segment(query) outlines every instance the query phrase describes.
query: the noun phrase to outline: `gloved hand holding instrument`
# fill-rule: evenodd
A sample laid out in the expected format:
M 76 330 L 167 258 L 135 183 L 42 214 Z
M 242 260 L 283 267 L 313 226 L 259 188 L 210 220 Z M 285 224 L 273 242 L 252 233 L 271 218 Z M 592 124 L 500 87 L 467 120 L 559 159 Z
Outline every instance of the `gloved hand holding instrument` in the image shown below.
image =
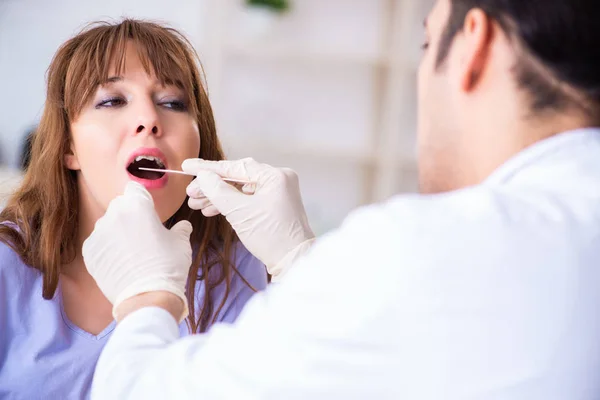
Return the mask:
M 224 215 L 248 250 L 265 264 L 275 283 L 282 278 L 296 259 L 310 248 L 315 236 L 310 227 L 301 198 L 298 177 L 291 169 L 277 168 L 248 159 L 233 161 L 206 161 L 199 159 L 185 160 L 182 166 L 183 171 L 198 176 L 187 188 L 190 208 L 200 210 L 208 217 L 220 214 Z M 240 190 L 225 181 L 225 179 L 240 180 L 246 182 Z
M 185 161 L 182 166 L 183 171 L 161 169 L 156 172 L 192 175 L 198 177 L 187 187 L 187 193 L 190 198 L 188 204 L 192 209 L 201 210 L 205 216 L 210 217 L 221 214 L 225 216 L 246 248 L 265 264 L 274 281 L 281 279 L 293 261 L 311 245 L 314 235 L 309 225 L 302 201 L 297 175 L 291 169 L 279 169 L 247 158 L 239 161 L 206 161 L 199 159 L 190 159 Z M 140 168 L 146 170 L 154 170 L 147 168 Z
M 222 214 L 232 226 L 241 241 L 250 252 L 264 263 L 274 282 L 280 280 L 290 268 L 295 260 L 309 249 L 314 239 L 301 199 L 298 179 L 295 173 L 288 169 L 279 169 L 247 159 L 236 161 L 207 161 L 191 158 L 183 163 L 183 172 L 198 176 L 187 188 L 189 206 L 209 217 Z M 192 261 L 192 251 L 189 239 L 192 229 L 189 221 L 181 221 L 169 230 L 164 227 L 155 211 L 152 196 L 142 185 L 129 181 L 123 194 L 111 202 L 104 216 L 97 221 L 94 231 L 84 243 L 82 251 L 86 266 L 102 291 L 113 304 L 113 314 L 117 320 L 119 307 L 125 300 L 144 293 L 161 291 L 173 293 L 183 301 L 183 312 L 175 317 L 182 321 L 188 314 L 185 289 L 188 272 Z M 238 185 L 243 185 L 240 190 L 228 182 L 233 182 Z M 114 260 L 127 260 L 126 266 Z M 122 227 L 118 232 L 111 228 L 118 225 Z M 144 240 L 137 239 L 144 235 Z

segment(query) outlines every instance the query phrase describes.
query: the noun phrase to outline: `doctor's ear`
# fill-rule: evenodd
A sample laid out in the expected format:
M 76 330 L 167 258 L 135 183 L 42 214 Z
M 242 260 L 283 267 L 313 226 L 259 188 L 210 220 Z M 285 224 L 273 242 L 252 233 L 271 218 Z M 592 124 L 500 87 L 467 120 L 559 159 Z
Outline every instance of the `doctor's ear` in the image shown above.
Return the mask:
M 77 171 L 81 169 L 80 166 L 78 159 L 73 148 L 73 144 L 71 143 L 68 151 L 64 156 L 64 163 L 67 168 L 74 171 Z
M 477 84 L 481 75 L 490 61 L 491 54 L 490 54 L 492 42 L 495 39 L 493 34 L 494 28 L 490 18 L 481 10 L 477 9 L 468 12 L 464 24 L 461 37 L 462 41 L 461 86 L 464 91 L 471 91 Z

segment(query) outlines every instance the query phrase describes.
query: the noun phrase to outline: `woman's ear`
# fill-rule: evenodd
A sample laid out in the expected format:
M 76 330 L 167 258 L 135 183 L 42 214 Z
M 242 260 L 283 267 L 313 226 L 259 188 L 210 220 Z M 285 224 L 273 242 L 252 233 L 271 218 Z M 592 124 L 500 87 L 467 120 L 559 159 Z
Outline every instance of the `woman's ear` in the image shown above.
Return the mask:
M 73 144 L 71 142 L 69 151 L 64 155 L 64 163 L 67 168 L 74 171 L 77 171 L 81 169 L 80 166 L 77 156 L 73 148 Z

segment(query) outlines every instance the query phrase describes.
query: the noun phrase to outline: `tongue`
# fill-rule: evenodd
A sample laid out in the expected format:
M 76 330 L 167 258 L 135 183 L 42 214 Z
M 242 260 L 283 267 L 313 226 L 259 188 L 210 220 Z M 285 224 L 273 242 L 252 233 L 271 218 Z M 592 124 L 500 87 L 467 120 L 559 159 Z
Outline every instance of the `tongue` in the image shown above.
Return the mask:
M 143 159 L 139 161 L 132 163 L 127 169 L 131 174 L 137 177 L 142 179 L 153 180 L 160 179 L 165 173 L 157 172 L 140 170 L 139 167 L 159 169 L 159 166 L 153 161 Z
M 163 173 L 162 173 L 150 171 L 136 170 L 138 171 L 132 175 L 134 175 L 140 178 L 144 179 L 153 180 L 159 179 L 165 174 Z

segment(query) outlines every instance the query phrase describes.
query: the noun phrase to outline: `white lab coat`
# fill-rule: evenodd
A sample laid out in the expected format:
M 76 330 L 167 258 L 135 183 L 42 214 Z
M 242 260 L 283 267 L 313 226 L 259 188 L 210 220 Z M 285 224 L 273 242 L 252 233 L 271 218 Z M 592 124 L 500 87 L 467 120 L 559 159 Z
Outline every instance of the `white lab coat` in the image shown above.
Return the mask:
M 600 398 L 600 129 L 587 129 L 562 134 L 532 146 L 507 162 L 481 185 L 451 193 L 430 196 L 402 195 L 384 204 L 363 208 L 350 215 L 341 228 L 320 240 L 279 285 L 253 297 L 235 325 L 217 325 L 207 334 L 178 340 L 178 326 L 168 313 L 158 308 L 146 308 L 129 316 L 115 330 L 98 363 L 93 390 L 96 399 L 444 399 L 579 400 Z

